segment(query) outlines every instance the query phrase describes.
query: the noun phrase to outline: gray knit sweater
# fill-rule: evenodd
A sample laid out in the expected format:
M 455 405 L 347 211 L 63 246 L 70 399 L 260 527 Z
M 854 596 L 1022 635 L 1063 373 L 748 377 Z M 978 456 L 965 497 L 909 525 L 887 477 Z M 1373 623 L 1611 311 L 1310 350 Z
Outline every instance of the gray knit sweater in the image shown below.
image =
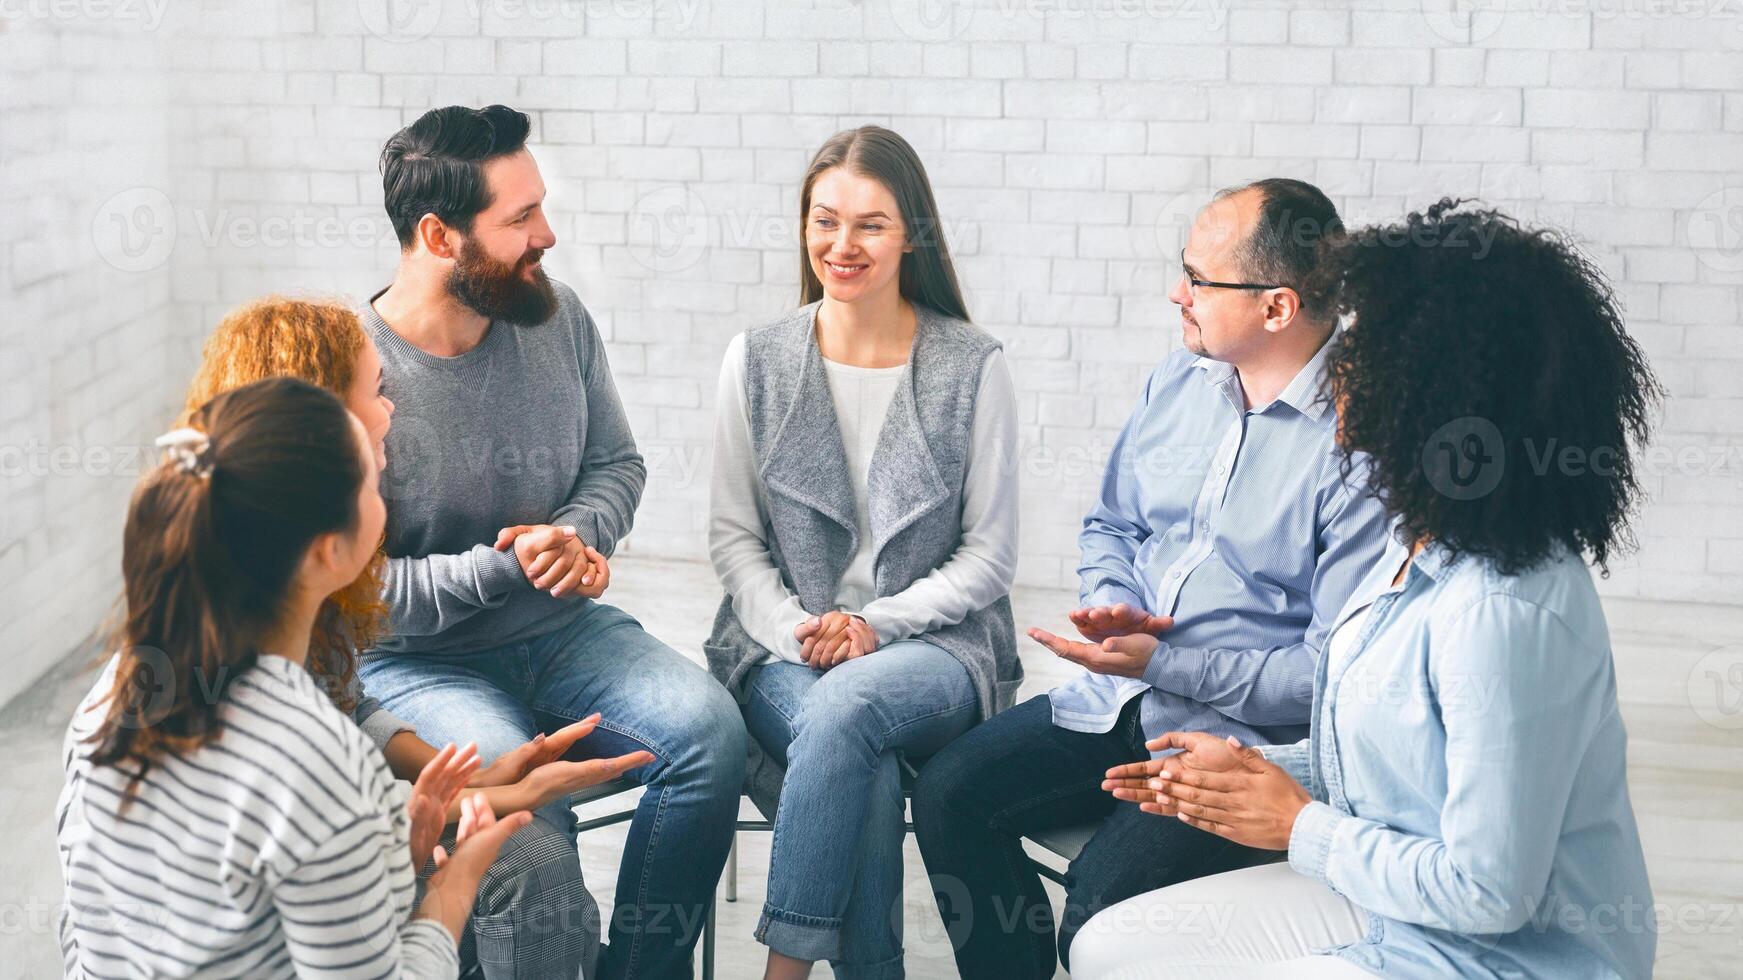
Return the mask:
M 533 326 L 493 323 L 477 347 L 456 357 L 435 357 L 404 340 L 369 307 L 362 315 L 380 351 L 386 394 L 397 406 L 386 442 L 388 464 L 381 481 L 388 508 L 386 596 L 392 612 L 391 635 L 368 653 L 468 653 L 542 635 L 561 626 L 593 600 L 554 597 L 529 585 L 514 555 L 492 548 L 499 529 L 512 524 L 566 524 L 606 556 L 630 529 L 647 475 L 613 382 L 598 328 L 571 288 L 556 282 L 559 308 L 550 321 Z

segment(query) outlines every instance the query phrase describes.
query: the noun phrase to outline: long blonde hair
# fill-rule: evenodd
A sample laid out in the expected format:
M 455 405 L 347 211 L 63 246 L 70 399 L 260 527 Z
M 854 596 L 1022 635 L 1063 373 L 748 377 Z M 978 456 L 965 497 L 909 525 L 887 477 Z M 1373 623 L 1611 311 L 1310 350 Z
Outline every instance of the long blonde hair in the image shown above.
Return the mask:
M 217 395 L 269 377 L 292 376 L 329 390 L 343 402 L 356 378 L 357 366 L 368 339 L 355 312 L 341 302 L 267 296 L 238 308 L 225 317 L 203 347 L 202 363 L 188 390 L 184 420 Z M 342 711 L 350 712 L 355 706 L 345 694 L 355 673 L 357 652 L 367 649 L 385 634 L 389 610 L 382 596 L 386 556 L 379 552 L 355 581 L 323 603 L 311 645 L 308 667 Z

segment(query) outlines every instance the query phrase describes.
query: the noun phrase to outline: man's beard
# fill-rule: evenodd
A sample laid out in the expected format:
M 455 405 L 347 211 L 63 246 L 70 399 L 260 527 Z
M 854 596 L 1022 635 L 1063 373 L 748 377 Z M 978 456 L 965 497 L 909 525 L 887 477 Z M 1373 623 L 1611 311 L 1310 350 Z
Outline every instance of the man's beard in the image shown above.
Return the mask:
M 468 237 L 462 243 L 455 266 L 447 279 L 447 290 L 460 302 L 488 319 L 526 325 L 541 324 L 555 315 L 558 303 L 554 290 L 542 267 L 534 269 L 531 283 L 520 275 L 523 265 L 542 256 L 543 250 L 531 250 L 518 262 L 511 264 L 500 263 L 484 253 L 473 238 Z

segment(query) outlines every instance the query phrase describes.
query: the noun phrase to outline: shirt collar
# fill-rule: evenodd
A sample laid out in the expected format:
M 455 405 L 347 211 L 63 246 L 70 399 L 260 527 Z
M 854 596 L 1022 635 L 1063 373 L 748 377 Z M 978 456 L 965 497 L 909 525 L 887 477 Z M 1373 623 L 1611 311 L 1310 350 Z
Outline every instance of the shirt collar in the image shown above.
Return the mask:
M 1331 400 L 1327 382 L 1326 361 L 1337 335 L 1335 329 L 1279 395 L 1277 400 L 1294 408 L 1309 419 L 1318 421 L 1330 406 Z
M 1208 384 L 1215 385 L 1220 384 L 1234 376 L 1235 370 L 1232 364 L 1215 360 L 1201 355 L 1194 355 L 1193 366 L 1205 372 L 1205 379 Z
M 1437 583 L 1443 581 L 1459 564 L 1465 555 L 1454 551 L 1437 540 L 1430 540 L 1411 563 L 1412 573 L 1419 572 Z M 1410 544 L 1400 538 L 1401 532 L 1398 519 L 1394 519 L 1390 532 L 1397 547 L 1402 548 L 1404 554 L 1408 554 Z
M 1326 374 L 1326 361 L 1337 335 L 1335 329 L 1327 339 L 1279 395 L 1275 401 L 1288 405 L 1311 420 L 1318 421 L 1331 406 Z M 1234 365 L 1195 354 L 1194 366 L 1205 372 L 1205 381 L 1212 385 L 1221 385 L 1236 375 Z

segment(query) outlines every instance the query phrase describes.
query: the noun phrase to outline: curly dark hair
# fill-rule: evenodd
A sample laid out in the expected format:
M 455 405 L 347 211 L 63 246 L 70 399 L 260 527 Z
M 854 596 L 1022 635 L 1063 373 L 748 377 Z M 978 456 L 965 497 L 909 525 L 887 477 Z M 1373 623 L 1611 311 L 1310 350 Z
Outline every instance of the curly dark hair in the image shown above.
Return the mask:
M 1445 198 L 1396 224 L 1370 226 L 1332 241 L 1317 290 L 1350 320 L 1328 363 L 1330 383 L 1340 410 L 1339 442 L 1347 475 L 1356 453 L 1365 454 L 1369 485 L 1411 540 L 1433 539 L 1452 551 L 1486 557 L 1505 575 L 1538 565 L 1562 546 L 1588 556 L 1607 575 L 1610 556 L 1633 545 L 1626 523 L 1640 495 L 1633 455 L 1647 440 L 1655 408 L 1664 395 L 1639 346 L 1626 332 L 1621 308 L 1600 271 L 1557 231 L 1525 228 L 1505 214 Z

